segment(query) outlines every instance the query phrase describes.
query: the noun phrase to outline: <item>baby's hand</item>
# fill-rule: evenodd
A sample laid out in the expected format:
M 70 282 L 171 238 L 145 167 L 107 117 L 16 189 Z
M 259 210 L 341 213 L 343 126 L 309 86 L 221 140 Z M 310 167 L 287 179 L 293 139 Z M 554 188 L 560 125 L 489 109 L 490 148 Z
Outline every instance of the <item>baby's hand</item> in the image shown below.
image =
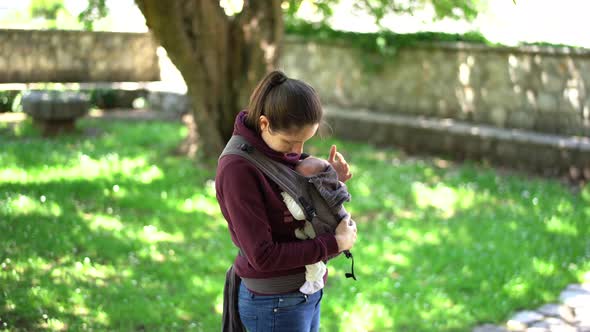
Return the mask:
M 338 179 L 343 182 L 345 182 L 351 178 L 352 178 L 352 173 L 350 172 L 350 168 L 348 164 L 342 155 L 337 150 L 336 145 L 332 145 L 329 156 L 328 161 L 336 171 L 338 175 Z

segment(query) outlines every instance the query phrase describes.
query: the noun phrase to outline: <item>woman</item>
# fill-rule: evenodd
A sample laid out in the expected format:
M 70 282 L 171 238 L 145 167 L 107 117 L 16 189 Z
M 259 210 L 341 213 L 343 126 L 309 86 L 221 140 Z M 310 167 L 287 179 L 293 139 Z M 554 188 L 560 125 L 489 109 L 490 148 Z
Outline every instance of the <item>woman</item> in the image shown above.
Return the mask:
M 239 288 L 238 305 L 239 317 L 248 331 L 319 331 L 320 305 L 323 289 L 309 296 L 298 291 L 305 281 L 305 265 L 329 259 L 342 251 L 351 249 L 356 240 L 356 224 L 347 218 L 342 220 L 336 230 L 335 234 L 322 234 L 313 239 L 299 240 L 295 237 L 295 229 L 302 227 L 304 223 L 293 218 L 283 201 L 280 188 L 247 160 L 237 155 L 226 155 L 220 159 L 217 170 L 216 181 L 217 199 L 228 225 L 232 240 L 240 250 L 232 269 L 242 279 Z M 293 167 L 306 156 L 303 152 L 304 143 L 314 136 L 322 119 L 322 108 L 318 96 L 312 87 L 301 81 L 289 78 L 279 71 L 273 71 L 263 78 L 252 94 L 248 109 L 237 115 L 233 134 L 243 136 L 250 144 L 270 158 Z M 332 146 L 328 160 L 336 170 L 340 181 L 346 181 L 352 177 L 345 159 Z

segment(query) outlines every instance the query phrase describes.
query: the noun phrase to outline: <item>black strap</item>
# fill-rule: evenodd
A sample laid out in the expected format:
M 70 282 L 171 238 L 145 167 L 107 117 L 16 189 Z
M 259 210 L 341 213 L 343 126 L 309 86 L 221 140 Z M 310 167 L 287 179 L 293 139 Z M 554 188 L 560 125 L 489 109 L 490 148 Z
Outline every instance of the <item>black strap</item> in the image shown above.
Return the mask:
M 297 190 L 293 189 L 290 183 L 295 182 L 299 175 L 296 175 L 296 172 L 283 164 L 272 160 L 259 151 L 243 137 L 238 135 L 233 135 L 219 158 L 229 154 L 236 154 L 245 158 L 251 162 L 274 182 L 284 191 L 293 197 L 297 197 L 300 203 L 305 205 L 303 210 L 307 220 L 312 220 L 316 213 L 312 204 L 308 202 L 305 198 L 301 197 Z
M 349 250 L 345 250 L 344 253 L 346 257 L 347 258 L 352 260 L 351 263 L 351 272 L 349 273 L 345 273 L 346 278 L 351 278 L 356 281 L 357 280 L 355 276 L 354 269 L 354 258 L 352 254 Z

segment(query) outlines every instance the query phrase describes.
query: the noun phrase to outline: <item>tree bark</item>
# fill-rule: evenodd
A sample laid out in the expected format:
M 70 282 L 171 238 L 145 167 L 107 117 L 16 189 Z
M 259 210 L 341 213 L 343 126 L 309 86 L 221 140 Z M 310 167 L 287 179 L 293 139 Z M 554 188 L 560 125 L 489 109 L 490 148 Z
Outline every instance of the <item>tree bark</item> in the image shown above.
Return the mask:
M 283 33 L 283 24 L 281 0 L 261 1 L 257 0 L 245 1 L 242 12 L 235 16 L 229 18 L 216 0 L 136 0 L 150 30 L 154 36 L 166 50 L 171 60 L 183 75 L 193 107 L 192 113 L 196 124 L 179 148 L 184 153 L 191 155 L 198 151 L 204 158 L 216 158 L 233 132 L 233 122 L 236 114 L 247 106 L 248 98 L 255 85 L 266 73 L 274 68 L 278 60 Z

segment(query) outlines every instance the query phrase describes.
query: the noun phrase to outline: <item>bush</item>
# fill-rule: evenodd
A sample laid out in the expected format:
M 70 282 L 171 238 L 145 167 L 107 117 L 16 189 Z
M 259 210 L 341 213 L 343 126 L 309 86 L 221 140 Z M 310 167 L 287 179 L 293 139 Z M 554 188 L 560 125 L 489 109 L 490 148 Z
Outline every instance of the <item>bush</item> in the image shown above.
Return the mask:
M 19 102 L 18 97 L 20 93 L 20 91 L 16 90 L 3 90 L 5 91 L 0 91 L 0 113 L 9 112 L 14 112 L 17 105 L 14 105 L 15 101 Z
M 118 108 L 127 108 L 129 109 L 134 108 L 133 103 L 137 98 L 147 98 L 147 90 L 128 90 L 106 89 L 95 89 L 89 91 L 91 105 L 97 108 L 106 110 Z

